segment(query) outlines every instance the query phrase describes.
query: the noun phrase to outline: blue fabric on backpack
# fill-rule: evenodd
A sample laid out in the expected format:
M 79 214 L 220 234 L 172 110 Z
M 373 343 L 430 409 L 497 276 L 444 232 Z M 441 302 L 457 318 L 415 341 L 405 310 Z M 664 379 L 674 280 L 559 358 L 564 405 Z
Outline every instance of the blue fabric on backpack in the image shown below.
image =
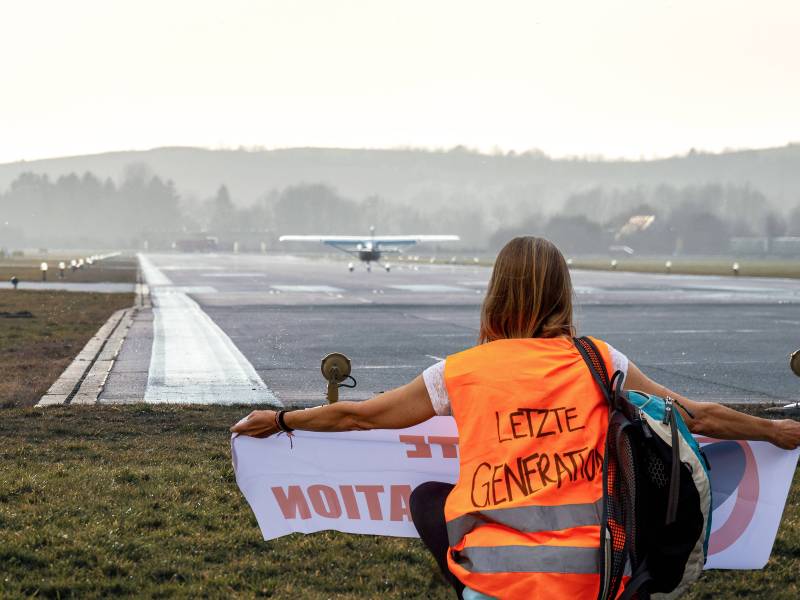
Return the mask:
M 641 392 L 633 391 L 627 391 L 627 397 L 631 404 L 655 420 L 662 421 L 665 414 L 665 400 L 658 396 L 645 394 Z M 680 434 L 696 455 L 700 464 L 708 477 L 708 465 L 705 456 L 702 452 L 701 448 L 686 424 L 680 411 L 674 411 L 677 417 L 677 426 Z M 711 530 L 711 519 L 709 518 L 707 524 L 704 545 L 704 553 L 707 557 L 708 551 L 708 546 Z

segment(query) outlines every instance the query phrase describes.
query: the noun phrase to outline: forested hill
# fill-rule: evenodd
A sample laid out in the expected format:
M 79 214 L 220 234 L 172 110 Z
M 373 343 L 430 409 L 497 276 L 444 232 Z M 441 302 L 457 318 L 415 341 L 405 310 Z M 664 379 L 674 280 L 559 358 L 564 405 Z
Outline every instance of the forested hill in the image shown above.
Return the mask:
M 626 189 L 666 184 L 677 187 L 713 183 L 751 186 L 764 194 L 769 202 L 780 209 L 796 205 L 800 199 L 800 143 L 778 148 L 738 151 L 716 154 L 690 153 L 684 156 L 650 161 L 613 161 L 582 159 L 552 159 L 537 153 L 496 155 L 477 154 L 460 148 L 439 152 L 416 150 L 360 150 L 303 148 L 266 151 L 212 150 L 193 148 L 159 148 L 147 151 L 118 152 L 13 163 L 0 165 L 0 193 L 20 174 L 26 172 L 46 174 L 53 178 L 63 174 L 91 172 L 102 179 L 110 177 L 118 182 L 129 165 L 142 162 L 163 179 L 172 179 L 182 197 L 204 199 L 212 196 L 221 184 L 227 184 L 234 202 L 245 206 L 271 190 L 280 190 L 297 183 L 327 183 L 345 196 L 356 199 L 377 195 L 391 202 L 400 202 L 413 206 L 451 205 L 454 200 L 471 205 L 515 205 L 534 202 L 545 210 L 558 208 L 569 195 L 596 187 Z

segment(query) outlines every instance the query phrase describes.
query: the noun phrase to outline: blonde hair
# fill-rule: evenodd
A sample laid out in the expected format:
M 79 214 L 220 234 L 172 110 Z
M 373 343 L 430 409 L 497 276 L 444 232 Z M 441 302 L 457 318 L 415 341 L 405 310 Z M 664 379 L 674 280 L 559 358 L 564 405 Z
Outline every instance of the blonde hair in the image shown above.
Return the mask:
M 509 338 L 548 338 L 575 335 L 572 310 L 573 291 L 568 266 L 562 254 L 554 244 L 543 238 L 526 236 L 514 238 L 503 247 L 496 259 L 481 313 L 479 343 Z

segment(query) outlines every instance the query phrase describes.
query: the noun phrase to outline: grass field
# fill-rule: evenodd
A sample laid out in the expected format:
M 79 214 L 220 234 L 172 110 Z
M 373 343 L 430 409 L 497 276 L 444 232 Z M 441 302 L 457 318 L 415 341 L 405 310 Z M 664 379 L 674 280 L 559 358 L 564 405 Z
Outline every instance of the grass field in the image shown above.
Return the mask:
M 63 281 L 76 283 L 95 282 L 106 282 L 119 283 L 136 282 L 138 263 L 135 257 L 128 257 L 120 256 L 98 262 L 91 266 L 86 265 L 81 269 L 72 271 L 67 267 Z M 16 276 L 21 282 L 30 281 L 41 281 L 42 277 L 40 267 L 42 262 L 47 262 L 49 268 L 47 274 L 48 281 L 60 281 L 58 265 L 60 260 L 69 265 L 71 259 L 80 257 L 59 254 L 55 255 L 29 256 L 16 258 L 0 258 L 0 281 L 9 281 L 12 276 Z
M 92 597 L 116 595 L 147 597 L 253 597 L 297 598 L 420 597 L 443 598 L 447 596 L 420 544 L 403 540 L 328 534 L 289 538 L 263 543 L 253 516 L 236 486 L 230 462 L 228 428 L 246 409 L 226 407 L 189 408 L 134 406 L 93 408 L 13 409 L 4 410 L 0 433 L 0 549 L 0 597 Z
M 734 262 L 739 262 L 739 276 L 763 277 L 800 278 L 800 260 L 751 260 L 721 259 L 641 258 L 617 258 L 616 271 L 666 273 L 665 263 L 669 259 L 672 264 L 670 272 L 676 274 L 711 275 L 733 275 L 732 266 Z M 598 270 L 610 270 L 611 258 L 574 258 L 572 262 L 572 268 Z
M 0 290 L 0 312 L 16 313 L 20 311 L 30 311 L 32 318 L 0 318 L 0 365 L 2 369 L 0 380 L 0 407 L 31 405 L 37 401 L 103 323 L 117 310 L 132 306 L 134 299 L 133 294 L 108 294 L 52 291 Z
M 115 596 L 159 597 L 390 598 L 451 598 L 451 593 L 435 572 L 435 565 L 418 540 L 326 533 L 262 541 L 255 519 L 236 486 L 230 461 L 228 427 L 250 408 L 217 406 L 189 407 L 137 405 L 128 406 L 25 408 L 4 409 L 0 424 L 0 597 L 89 598 Z M 691 594 L 691 598 L 798 598 L 800 591 L 800 483 L 796 477 L 771 561 L 764 571 L 706 572 Z

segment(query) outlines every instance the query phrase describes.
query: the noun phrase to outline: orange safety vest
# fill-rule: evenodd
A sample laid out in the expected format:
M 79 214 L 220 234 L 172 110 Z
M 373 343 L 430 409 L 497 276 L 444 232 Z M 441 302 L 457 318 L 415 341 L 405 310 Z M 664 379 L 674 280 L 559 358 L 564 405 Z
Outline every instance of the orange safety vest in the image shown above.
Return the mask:
M 573 342 L 564 338 L 499 339 L 448 357 L 445 363 L 445 381 L 459 435 L 460 457 L 460 478 L 446 500 L 445 510 L 450 548 L 447 559 L 451 572 L 469 588 L 499 599 L 562 598 L 595 598 L 599 590 L 600 525 L 602 517 L 602 466 L 608 418 L 608 406 Z M 595 340 L 609 373 L 612 366 L 607 344 Z

